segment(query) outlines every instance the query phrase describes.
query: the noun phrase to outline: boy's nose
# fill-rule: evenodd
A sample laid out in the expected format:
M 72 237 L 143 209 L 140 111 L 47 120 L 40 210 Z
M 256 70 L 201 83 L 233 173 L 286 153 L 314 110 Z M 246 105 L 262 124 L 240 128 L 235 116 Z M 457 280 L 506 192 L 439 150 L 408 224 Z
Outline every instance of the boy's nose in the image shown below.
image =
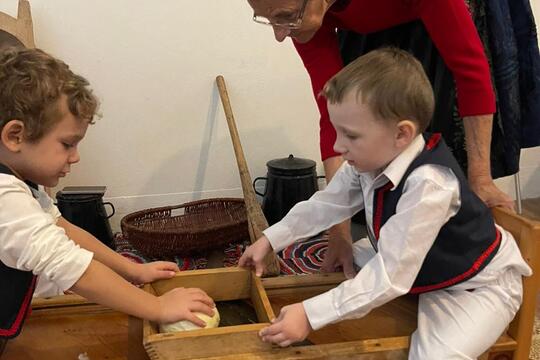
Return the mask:
M 80 155 L 78 149 L 75 149 L 74 153 L 69 157 L 68 162 L 71 164 L 76 163 L 80 161 Z
M 340 154 L 342 154 L 346 152 L 345 148 L 342 146 L 339 140 L 339 137 L 337 137 L 333 147 L 334 151 Z
M 274 33 L 275 35 L 275 39 L 279 42 L 280 42 L 284 41 L 287 36 L 291 33 L 290 29 L 288 29 L 281 27 L 277 26 L 273 26 Z

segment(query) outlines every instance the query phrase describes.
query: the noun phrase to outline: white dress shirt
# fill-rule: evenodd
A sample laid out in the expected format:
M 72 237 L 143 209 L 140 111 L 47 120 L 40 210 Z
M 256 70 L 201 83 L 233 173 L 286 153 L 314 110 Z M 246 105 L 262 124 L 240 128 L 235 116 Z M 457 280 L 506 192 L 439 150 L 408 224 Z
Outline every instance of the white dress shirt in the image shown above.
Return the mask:
M 68 238 L 63 228 L 56 225 L 56 221 L 62 215 L 51 199 L 45 192 L 33 189 L 14 176 L 6 174 L 0 174 L 0 261 L 9 267 L 25 271 L 31 271 L 42 279 L 54 283 L 58 289 L 64 291 L 71 288 L 87 269 L 93 257 L 93 253 L 83 249 Z
M 313 330 L 344 319 L 362 317 L 373 309 L 409 292 L 419 272 L 425 257 L 432 246 L 441 227 L 458 212 L 461 205 L 458 179 L 450 169 L 442 166 L 427 164 L 417 168 L 407 178 L 395 214 L 381 227 L 378 242 L 378 250 L 353 279 L 345 281 L 336 288 L 302 302 Z M 419 136 L 384 169 L 376 172 L 361 173 L 345 162 L 325 189 L 314 194 L 309 200 L 296 204 L 283 220 L 263 232 L 276 252 L 298 240 L 313 236 L 349 218 L 365 207 L 368 231 L 372 231 L 373 205 L 373 191 L 391 181 L 394 186 L 391 191 L 398 185 L 410 164 L 421 152 L 425 145 L 423 137 Z M 509 267 L 515 267 L 523 275 L 531 275 L 531 270 L 522 258 L 516 243 L 508 232 L 500 228 L 502 235 L 500 248 L 490 263 L 478 274 L 465 282 L 453 286 L 452 288 L 471 289 L 496 280 L 499 275 Z

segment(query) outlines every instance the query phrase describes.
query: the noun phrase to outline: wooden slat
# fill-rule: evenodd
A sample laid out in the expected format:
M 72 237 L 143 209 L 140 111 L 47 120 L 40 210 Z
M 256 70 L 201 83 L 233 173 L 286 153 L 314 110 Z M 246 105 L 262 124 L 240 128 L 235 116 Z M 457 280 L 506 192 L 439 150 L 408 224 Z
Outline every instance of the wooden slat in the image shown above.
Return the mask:
M 88 300 L 78 295 L 72 294 L 74 295 L 65 295 L 57 296 L 46 298 L 33 298 L 32 303 L 32 309 L 36 310 L 37 309 L 57 307 L 63 307 L 73 305 L 89 304 Z
M 244 352 L 255 352 L 264 351 L 270 349 L 271 345 L 262 342 L 257 333 L 269 323 L 264 324 L 256 324 L 213 328 L 213 329 L 196 330 L 179 333 L 162 334 L 154 335 L 144 339 L 144 345 L 147 350 L 149 357 L 153 360 L 186 359 L 192 359 L 198 357 L 220 356 L 226 353 L 234 353 L 240 349 Z
M 254 275 L 252 275 L 251 280 L 252 283 L 251 288 L 251 298 L 253 302 L 254 307 L 260 322 L 269 322 L 276 317 L 275 316 L 272 307 L 262 284 L 261 279 Z
M 408 336 L 375 340 L 369 340 L 313 346 L 303 346 L 283 348 L 274 347 L 271 351 L 242 354 L 228 355 L 206 358 L 208 360 L 252 360 L 290 359 L 301 360 L 305 359 L 328 360 L 342 360 L 347 359 L 370 360 L 404 360 L 408 357 L 406 349 L 409 342 Z
M 157 294 L 161 295 L 170 290 L 177 287 L 182 287 L 189 288 L 193 287 L 200 288 L 216 301 L 223 301 L 241 299 L 248 299 L 251 295 L 251 285 L 250 280 L 251 272 L 247 270 L 233 267 L 223 268 L 199 270 L 183 271 L 178 273 L 171 279 L 155 281 L 152 285 Z
M 294 289 L 295 292 L 306 290 L 332 288 L 338 285 L 347 278 L 342 273 L 315 273 L 317 274 L 296 275 L 273 277 L 263 278 L 262 283 L 267 293 L 269 294 L 288 293 L 290 289 Z
M 530 220 L 502 208 L 495 208 L 493 212 L 496 222 L 512 234 L 516 240 L 524 258 L 533 270 L 533 275 L 523 279 L 523 301 L 520 310 L 510 325 L 508 334 L 517 341 L 517 348 L 514 355 L 514 360 L 527 360 L 532 340 L 532 331 L 534 326 L 534 322 L 536 307 L 536 299 L 540 285 L 540 222 Z
M 221 75 L 216 77 L 216 81 L 231 137 L 239 171 L 247 212 L 251 242 L 253 243 L 263 235 L 262 231 L 268 227 L 267 221 L 258 202 L 252 185 L 252 181 L 242 147 L 237 129 L 224 78 Z M 280 266 L 276 254 L 271 252 L 265 256 L 266 267 L 265 274 L 275 276 L 280 275 Z

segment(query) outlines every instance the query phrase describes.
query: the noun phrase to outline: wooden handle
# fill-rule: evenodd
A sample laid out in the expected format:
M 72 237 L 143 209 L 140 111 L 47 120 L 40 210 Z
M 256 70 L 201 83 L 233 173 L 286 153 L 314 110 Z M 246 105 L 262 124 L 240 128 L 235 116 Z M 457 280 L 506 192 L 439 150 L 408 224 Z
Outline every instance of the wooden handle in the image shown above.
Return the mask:
M 227 121 L 239 170 L 248 219 L 248 223 L 251 241 L 252 243 L 262 236 L 262 231 L 268 227 L 268 223 L 256 198 L 246 160 L 244 154 L 235 122 L 224 79 L 221 75 L 216 77 L 216 81 L 224 111 Z M 268 275 L 279 275 L 280 271 L 279 262 L 275 253 L 271 252 L 266 256 L 266 268 L 265 273 Z
M 26 0 L 19 0 L 18 7 L 18 14 L 16 19 L 4 13 L 0 12 L 0 30 L 4 31 L 12 35 L 20 41 L 27 48 L 35 48 L 32 17 L 31 16 L 30 3 Z

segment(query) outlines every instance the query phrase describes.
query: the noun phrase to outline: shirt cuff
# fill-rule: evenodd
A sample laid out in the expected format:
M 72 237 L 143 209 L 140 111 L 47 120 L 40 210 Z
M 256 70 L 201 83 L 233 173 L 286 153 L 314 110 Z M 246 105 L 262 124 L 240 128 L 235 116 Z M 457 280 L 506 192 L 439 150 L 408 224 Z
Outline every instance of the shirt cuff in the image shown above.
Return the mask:
M 495 98 L 492 92 L 487 91 L 477 92 L 472 91 L 463 94 L 461 97 L 458 93 L 458 107 L 459 113 L 461 117 L 484 115 L 488 115 L 492 114 L 496 112 Z
M 334 290 L 331 290 L 303 301 L 302 303 L 308 319 L 313 330 L 317 330 L 329 324 L 340 320 L 340 316 L 333 305 Z
M 48 280 L 44 276 L 39 276 L 37 280 L 37 284 L 33 296 L 35 298 L 40 297 L 45 298 L 62 295 L 65 293 L 55 283 Z
M 274 251 L 277 252 L 285 248 L 292 243 L 291 239 L 293 239 L 292 235 L 288 227 L 284 226 L 280 221 L 272 226 L 264 230 L 263 233 L 268 239 Z

